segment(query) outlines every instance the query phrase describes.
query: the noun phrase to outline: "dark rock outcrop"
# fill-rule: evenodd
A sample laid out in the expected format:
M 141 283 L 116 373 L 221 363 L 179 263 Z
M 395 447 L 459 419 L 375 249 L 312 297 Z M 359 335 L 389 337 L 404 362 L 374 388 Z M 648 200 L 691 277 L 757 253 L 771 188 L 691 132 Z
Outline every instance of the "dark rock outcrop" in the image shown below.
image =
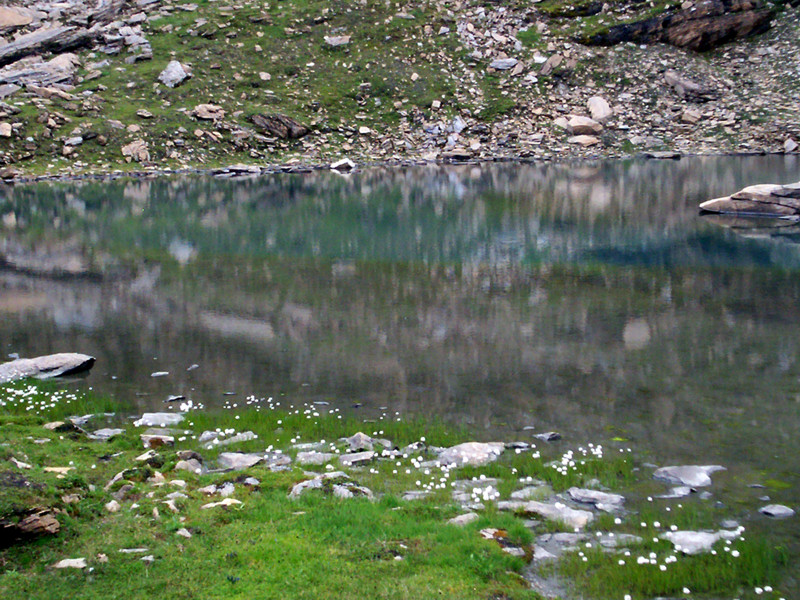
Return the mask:
M 649 43 L 664 43 L 697 51 L 706 51 L 733 40 L 765 32 L 770 28 L 773 15 L 772 9 L 768 8 L 759 0 L 704 0 L 685 10 L 674 10 L 646 20 L 614 26 L 602 32 L 587 36 L 579 41 L 588 45 L 609 46 L 624 42 Z
M 264 114 L 256 114 L 250 117 L 251 122 L 259 128 L 265 131 L 268 135 L 282 139 L 295 139 L 300 138 L 309 133 L 309 128 L 303 125 L 297 121 L 285 115 L 279 114 L 266 115 Z
M 0 382 L 7 382 L 30 377 L 41 379 L 46 379 L 80 373 L 90 370 L 95 362 L 95 357 L 76 353 L 61 353 L 28 359 L 20 359 L 0 364 Z

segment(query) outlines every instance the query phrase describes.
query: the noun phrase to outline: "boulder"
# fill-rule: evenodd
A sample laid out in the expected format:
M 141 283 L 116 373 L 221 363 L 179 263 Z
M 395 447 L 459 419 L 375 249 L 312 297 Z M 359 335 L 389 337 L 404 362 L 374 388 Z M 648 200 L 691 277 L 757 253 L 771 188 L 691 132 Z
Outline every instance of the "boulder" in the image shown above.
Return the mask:
M 139 427 L 143 426 L 148 427 L 166 427 L 176 425 L 184 420 L 184 416 L 179 413 L 168 413 L 161 412 L 157 413 L 144 413 L 139 420 L 134 421 L 134 426 Z
M 489 66 L 493 69 L 498 70 L 507 70 L 512 69 L 518 64 L 518 60 L 514 58 L 502 58 L 500 59 L 496 59 L 491 62 Z
M 568 138 L 568 143 L 573 144 L 579 145 L 583 147 L 588 147 L 596 145 L 601 143 L 601 140 L 595 136 L 587 135 L 579 135 Z
M 742 216 L 768 216 L 783 217 L 800 215 L 800 182 L 787 185 L 763 184 L 746 187 L 732 195 L 709 200 L 700 204 L 699 209 L 703 212 L 721 214 L 736 214 Z
M 299 452 L 296 456 L 296 462 L 301 465 L 323 465 L 333 460 L 336 456 L 336 454 L 316 451 L 311 451 L 307 452 Z
M 709 465 L 707 466 L 673 466 L 663 467 L 656 470 L 652 476 L 656 479 L 661 480 L 674 485 L 696 487 L 703 487 L 711 485 L 712 482 L 709 474 L 719 471 L 726 470 L 724 467 L 716 465 Z
M 127 162 L 150 162 L 150 156 L 147 142 L 141 139 L 137 139 L 122 147 L 121 151 Z
M 173 88 L 179 85 L 191 76 L 191 70 L 177 60 L 172 60 L 167 65 L 165 69 L 159 75 L 158 80 L 168 87 Z
M 363 465 L 373 461 L 377 455 L 374 451 L 364 451 L 360 452 L 352 453 L 339 456 L 339 461 L 342 466 L 354 467 Z
M 342 35 L 340 36 L 324 36 L 324 40 L 328 46 L 332 47 L 336 47 L 348 45 L 352 37 L 348 35 Z
M 91 369 L 95 362 L 95 358 L 87 355 L 75 353 L 58 353 L 60 354 L 47 355 L 29 359 L 20 359 L 0 364 L 0 383 L 5 383 L 25 378 L 32 377 L 39 379 L 46 379 L 85 372 Z
M 587 107 L 590 112 L 592 120 L 602 123 L 613 117 L 613 111 L 607 101 L 603 98 L 599 96 L 592 96 L 587 102 Z
M 719 98 L 721 94 L 711 86 L 680 74 L 672 69 L 668 69 L 664 75 L 664 80 L 667 85 L 672 88 L 679 97 L 683 99 L 701 103 L 711 101 Z
M 217 463 L 220 468 L 230 470 L 243 470 L 249 468 L 258 464 L 262 464 L 272 470 L 278 470 L 291 464 L 291 458 L 287 455 L 275 452 L 276 453 L 222 453 L 218 456 Z
M 255 114 L 250 117 L 251 122 L 257 127 L 269 135 L 281 139 L 297 139 L 302 137 L 309 133 L 310 129 L 288 116 L 281 114 Z
M 602 132 L 604 128 L 602 124 L 590 118 L 581 116 L 574 116 L 574 115 L 569 118 L 567 127 L 568 131 L 574 135 L 579 136 L 584 135 L 589 136 L 598 134 Z
M 71 568 L 80 569 L 84 569 L 88 566 L 85 558 L 77 558 L 75 559 L 63 559 L 54 564 L 52 568 L 59 569 Z
M 192 115 L 201 120 L 210 120 L 214 121 L 221 120 L 225 115 L 225 111 L 222 107 L 212 104 L 199 104 L 192 110 Z
M 697 51 L 706 51 L 733 40 L 765 32 L 770 28 L 774 10 L 770 9 L 760 0 L 702 0 L 685 9 L 670 9 L 659 15 L 641 21 L 616 25 L 602 31 L 581 37 L 579 41 L 588 45 L 609 46 L 624 42 L 645 43 L 664 43 Z
M 482 466 L 494 461 L 501 455 L 505 448 L 505 444 L 498 442 L 485 443 L 475 442 L 467 442 L 445 449 L 439 454 L 438 459 L 442 464 L 454 464 L 458 466 L 470 465 L 471 466 Z
M 775 518 L 787 518 L 795 515 L 795 511 L 787 506 L 777 504 L 773 504 L 762 507 L 759 511 L 762 514 Z
M 362 432 L 358 432 L 350 437 L 345 439 L 349 445 L 349 449 L 351 452 L 368 451 L 373 451 L 373 439 Z

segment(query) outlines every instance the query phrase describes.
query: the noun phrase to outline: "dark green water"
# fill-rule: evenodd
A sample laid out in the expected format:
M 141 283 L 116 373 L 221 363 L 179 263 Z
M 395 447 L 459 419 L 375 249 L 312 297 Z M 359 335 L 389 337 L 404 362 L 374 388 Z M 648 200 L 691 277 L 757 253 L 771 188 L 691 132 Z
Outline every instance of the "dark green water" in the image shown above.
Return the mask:
M 183 394 L 208 406 L 283 393 L 294 401 L 322 401 L 375 415 L 383 407 L 406 414 L 438 415 L 506 439 L 531 436 L 524 426 L 560 431 L 574 443 L 624 436 L 658 462 L 721 462 L 747 481 L 767 477 L 797 485 L 800 471 L 800 235 L 789 229 L 737 229 L 697 216 L 696 204 L 755 183 L 800 181 L 799 157 L 772 156 L 542 165 L 490 165 L 366 171 L 347 178 L 327 173 L 230 180 L 207 177 L 33 185 L 2 189 L 0 254 L 7 261 L 0 271 L 0 351 L 28 356 L 67 350 L 97 355 L 97 365 L 84 384 L 143 408 L 161 408 L 168 394 Z M 42 275 L 41 266 L 57 264 L 88 276 Z M 797 500 L 792 488 L 774 493 L 774 500 Z M 170 371 L 167 377 L 151 378 L 154 371 Z

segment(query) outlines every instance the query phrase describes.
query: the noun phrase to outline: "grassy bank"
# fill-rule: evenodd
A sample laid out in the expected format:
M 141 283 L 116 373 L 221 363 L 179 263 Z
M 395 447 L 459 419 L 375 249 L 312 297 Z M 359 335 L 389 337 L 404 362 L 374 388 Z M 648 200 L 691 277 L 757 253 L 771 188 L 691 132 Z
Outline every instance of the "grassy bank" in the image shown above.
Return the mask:
M 693 590 L 693 598 L 731 593 L 743 598 L 754 597 L 756 587 L 775 599 L 788 560 L 784 549 L 769 546 L 757 535 L 717 544 L 713 554 L 682 556 L 657 535 L 670 528 L 717 528 L 726 511 L 693 499 L 673 505 L 635 499 L 653 488 L 621 441 L 615 446 L 507 448 L 497 461 L 482 467 L 447 468 L 431 462 L 435 446 L 449 446 L 470 439 L 469 433 L 387 413 L 371 424 L 344 417 L 335 409 L 321 404 L 297 407 L 255 397 L 216 413 L 189 409 L 183 422 L 171 429 L 176 444 L 160 446 L 144 460 L 136 460 L 144 452 L 139 436 L 146 429 L 133 427 L 124 407 L 112 407 L 110 402 L 45 386 L 18 384 L 0 390 L 0 522 L 3 533 L 33 511 L 50 511 L 62 526 L 58 534 L 14 541 L 4 534 L 0 560 L 0 593 L 7 598 L 135 598 L 153 595 L 174 598 L 538 598 L 524 577 L 537 535 L 572 530 L 562 523 L 542 520 L 527 523 L 523 516 L 497 510 L 497 501 L 537 481 L 544 498 L 577 484 L 626 492 L 629 508 L 617 516 L 598 512 L 588 527 L 588 539 L 556 562 L 534 563 L 537 569 L 558 574 L 572 598 L 583 592 L 593 598 L 651 597 Z M 297 453 L 312 448 L 334 454 L 333 465 L 347 473 L 334 481 L 370 488 L 375 498 L 333 498 L 329 485 L 293 499 L 288 495 L 293 486 L 333 467 L 296 465 Z M 286 468 L 271 469 L 260 464 L 243 471 L 198 473 L 174 468 L 189 450 L 200 454 L 204 465 L 213 467 L 222 452 L 259 452 L 280 450 L 296 459 Z M 337 460 L 349 447 L 341 438 L 361 431 L 403 450 L 355 468 L 341 467 Z M 472 503 L 483 503 L 476 520 L 461 527 L 447 522 L 465 511 L 452 497 L 466 480 Z M 641 536 L 613 552 L 604 551 L 592 538 L 612 532 Z M 218 431 L 222 441 L 248 430 L 258 437 L 232 444 L 197 441 L 202 431 Z M 78 430 L 67 423 L 53 430 L 42 425 L 76 415 L 95 414 Z M 124 431 L 108 441 L 91 440 L 84 432 L 115 426 Z M 230 486 L 229 505 L 206 506 L 224 499 L 201 488 Z M 67 559 L 86 558 L 86 569 L 55 569 L 52 565 Z M 409 490 L 427 493 L 418 500 L 402 499 Z M 108 504 L 114 496 L 118 505 L 111 513 Z

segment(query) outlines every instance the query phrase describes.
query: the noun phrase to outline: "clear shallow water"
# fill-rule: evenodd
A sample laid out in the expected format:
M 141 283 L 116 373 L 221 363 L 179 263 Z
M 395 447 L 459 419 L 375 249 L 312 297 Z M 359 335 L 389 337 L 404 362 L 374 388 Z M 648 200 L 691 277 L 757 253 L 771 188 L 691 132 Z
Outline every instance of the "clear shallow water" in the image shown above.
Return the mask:
M 772 156 L 542 165 L 489 165 L 366 171 L 349 177 L 326 173 L 229 180 L 208 177 L 35 185 L 1 189 L 0 212 L 5 224 L 0 250 L 7 262 L 0 270 L 0 352 L 28 356 L 63 351 L 83 351 L 99 358 L 95 369 L 82 384 L 143 409 L 164 408 L 167 395 L 181 394 L 209 406 L 283 394 L 295 401 L 323 401 L 375 416 L 383 407 L 409 415 L 439 416 L 483 431 L 483 437 L 529 438 L 531 431 L 558 430 L 575 443 L 623 436 L 659 464 L 720 462 L 746 482 L 769 477 L 797 486 L 800 475 L 800 355 L 800 238 L 790 229 L 743 229 L 697 216 L 697 203 L 755 183 L 799 181 L 799 157 Z M 45 276 L 38 269 L 55 262 L 86 273 L 82 276 Z M 790 504 L 798 496 L 791 488 L 772 495 Z

